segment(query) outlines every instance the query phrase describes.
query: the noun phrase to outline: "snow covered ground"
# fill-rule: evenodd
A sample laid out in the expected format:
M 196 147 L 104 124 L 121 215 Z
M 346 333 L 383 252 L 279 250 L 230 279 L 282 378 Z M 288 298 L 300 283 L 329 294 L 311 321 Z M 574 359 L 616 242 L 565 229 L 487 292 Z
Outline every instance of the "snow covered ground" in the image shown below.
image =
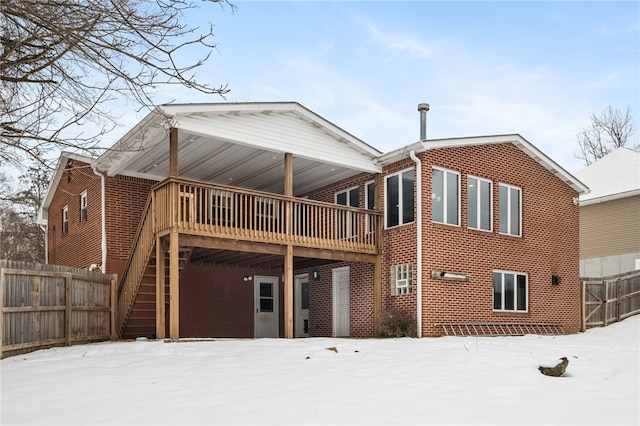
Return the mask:
M 608 327 L 570 336 L 472 337 L 372 340 L 326 338 L 194 341 L 174 343 L 156 342 L 110 342 L 45 350 L 1 360 L 1 425 L 125 425 L 270 424 L 287 425 L 310 424 L 543 424 L 604 425 L 640 423 L 640 315 Z M 537 368 L 540 364 L 554 366 L 563 355 L 570 359 L 565 377 L 555 378 L 542 375 Z

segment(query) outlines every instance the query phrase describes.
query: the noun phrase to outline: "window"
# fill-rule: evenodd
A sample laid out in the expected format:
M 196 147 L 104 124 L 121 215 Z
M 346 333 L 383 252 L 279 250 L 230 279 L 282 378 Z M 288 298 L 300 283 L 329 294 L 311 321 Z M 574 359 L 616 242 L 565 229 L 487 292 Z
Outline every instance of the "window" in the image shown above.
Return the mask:
M 233 195 L 231 192 L 219 190 L 211 190 L 211 217 L 210 222 L 216 226 L 233 227 L 235 222 L 234 217 L 235 212 Z
M 516 236 L 521 236 L 521 190 L 520 188 L 504 184 L 499 184 L 499 233 Z
M 88 211 L 87 196 L 87 192 L 86 190 L 81 193 L 80 198 L 80 220 L 81 222 L 89 220 L 88 219 Z
M 368 210 L 376 210 L 375 201 L 375 190 L 376 190 L 374 181 L 370 181 L 365 184 L 365 208 Z M 370 233 L 375 231 L 375 216 L 371 215 L 367 215 L 367 228 L 366 232 Z
M 528 301 L 528 278 L 527 274 L 507 271 L 493 271 L 493 310 L 498 311 L 506 311 L 525 312 L 529 309 L 527 307 Z
M 337 230 L 338 234 L 338 238 L 348 238 L 358 234 L 358 216 L 353 212 L 347 211 L 343 211 L 339 213 L 338 228 Z M 335 196 L 336 204 L 352 207 L 359 207 L 359 187 L 355 187 L 339 192 L 337 192 Z
M 412 293 L 412 264 L 410 263 L 405 264 L 395 265 L 391 267 L 391 295 L 399 295 L 408 294 Z
M 63 234 L 67 234 L 69 230 L 69 224 L 68 207 L 66 204 L 62 209 L 62 232 Z
M 467 227 L 487 231 L 492 231 L 492 182 L 484 179 L 471 176 L 467 176 L 467 181 L 467 214 L 468 216 Z
M 414 172 L 413 168 L 385 177 L 385 189 L 386 193 L 385 204 L 385 208 L 386 226 L 387 228 L 414 222 Z
M 460 187 L 459 189 L 460 176 L 458 172 L 433 167 L 432 170 L 432 221 L 452 225 L 459 225 L 459 202 Z

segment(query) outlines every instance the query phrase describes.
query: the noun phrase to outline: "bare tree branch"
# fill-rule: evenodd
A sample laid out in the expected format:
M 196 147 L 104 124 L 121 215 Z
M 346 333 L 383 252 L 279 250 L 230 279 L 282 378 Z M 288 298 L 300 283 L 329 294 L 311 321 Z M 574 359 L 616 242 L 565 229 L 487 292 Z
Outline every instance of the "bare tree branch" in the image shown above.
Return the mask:
M 141 108 L 154 108 L 153 96 L 162 85 L 181 85 L 203 93 L 223 96 L 229 91 L 226 85 L 214 86 L 196 79 L 195 70 L 208 60 L 215 46 L 212 24 L 205 28 L 194 28 L 185 23 L 185 14 L 199 7 L 188 0 L 4 0 L 0 4 L 1 13 L 0 60 L 0 162 L 19 166 L 24 156 L 45 165 L 44 153 L 61 147 L 89 154 L 103 150 L 100 139 L 117 125 L 117 118 L 108 109 L 109 102 L 117 99 L 131 101 Z M 209 0 L 209 2 L 237 9 L 227 0 Z M 187 59 L 187 52 L 200 52 L 199 57 Z
M 584 127 L 577 135 L 580 152 L 575 157 L 582 161 L 585 166 L 591 164 L 611 151 L 617 148 L 625 146 L 636 151 L 640 151 L 640 143 L 636 143 L 628 147 L 629 139 L 634 133 L 633 123 L 631 115 L 631 111 L 629 106 L 624 114 L 620 111 L 610 106 L 598 115 L 592 113 L 590 125 Z

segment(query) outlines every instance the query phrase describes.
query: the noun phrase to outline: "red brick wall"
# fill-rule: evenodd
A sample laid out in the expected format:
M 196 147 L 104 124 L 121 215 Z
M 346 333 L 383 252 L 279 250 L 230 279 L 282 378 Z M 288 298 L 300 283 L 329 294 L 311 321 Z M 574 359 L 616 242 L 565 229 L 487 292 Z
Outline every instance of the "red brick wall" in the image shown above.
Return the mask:
M 423 165 L 423 192 L 425 196 L 423 207 L 423 335 L 440 335 L 434 324 L 446 322 L 498 322 L 561 323 L 568 332 L 578 332 L 580 322 L 578 207 L 571 202 L 578 193 L 512 144 L 502 144 L 430 150 L 420 155 Z M 431 218 L 431 170 L 432 164 L 461 172 L 461 226 L 450 226 L 432 223 Z M 512 313 L 494 312 L 492 302 L 492 272 L 497 269 L 528 273 L 529 280 L 528 301 L 528 313 Z M 467 229 L 467 178 L 469 174 L 493 180 L 493 233 Z M 500 182 L 522 188 L 522 237 L 513 237 L 498 234 L 498 186 Z M 471 277 L 469 283 L 431 279 L 430 270 L 442 270 L 468 273 Z M 552 274 L 561 276 L 561 285 L 551 286 Z
M 383 256 L 382 267 L 382 307 L 383 311 L 397 311 L 404 312 L 415 317 L 417 322 L 416 313 L 415 279 L 416 271 L 416 227 L 415 222 L 407 224 L 393 227 L 387 229 L 385 223 L 385 228 L 383 232 L 383 243 L 382 252 Z M 413 293 L 402 295 L 391 295 L 391 281 L 390 272 L 393 265 L 412 263 L 414 279 Z M 415 173 L 415 162 L 409 159 L 405 159 L 384 168 L 383 173 L 383 193 L 382 197 L 384 207 L 385 204 L 384 193 L 384 177 L 413 167 Z
M 114 177 L 107 177 L 105 181 L 106 217 L 107 251 L 107 272 L 117 274 L 120 279 L 128 259 L 133 241 L 142 217 L 143 210 L 146 205 L 151 187 L 156 183 L 155 181 L 118 175 Z
M 308 273 L 310 286 L 309 297 L 309 331 L 311 337 L 331 337 L 333 333 L 333 298 L 332 269 L 349 266 L 350 280 L 350 337 L 371 337 L 374 333 L 373 286 L 374 268 L 373 264 L 353 262 L 340 262 L 327 264 L 310 269 L 296 270 L 295 274 Z M 320 280 L 315 280 L 310 276 L 313 269 L 319 271 Z
M 310 310 L 309 314 L 310 330 L 310 335 L 314 337 L 328 337 L 333 335 L 333 302 L 332 269 L 346 266 L 350 266 L 350 336 L 355 337 L 371 337 L 375 333 L 373 305 L 374 301 L 373 287 L 374 265 L 365 263 L 353 262 L 341 262 L 324 265 L 316 268 L 320 274 L 320 280 L 316 281 L 310 278 Z M 335 203 L 335 193 L 359 186 L 359 207 L 365 208 L 365 184 L 375 178 L 371 174 L 361 174 L 351 179 L 347 179 L 309 194 L 309 198 L 330 203 Z M 311 269 L 307 270 L 296 271 L 296 274 L 307 272 L 311 274 Z
M 68 170 L 63 175 L 55 191 L 49 208 L 48 219 L 48 239 L 49 263 L 84 268 L 92 264 L 101 264 L 102 259 L 101 238 L 101 177 L 95 174 L 88 164 L 73 160 L 68 165 Z M 106 177 L 105 183 L 107 246 L 107 258 L 106 273 L 117 273 L 120 278 L 128 257 L 151 186 L 156 182 L 148 180 L 123 176 Z M 88 221 L 80 221 L 80 194 L 87 190 Z M 69 209 L 69 230 L 67 234 L 62 234 L 62 209 L 66 204 Z
M 70 160 L 50 203 L 48 214 L 48 263 L 81 268 L 86 268 L 93 264 L 101 264 L 101 186 L 100 177 L 96 175 L 88 164 L 78 161 Z M 85 222 L 80 220 L 80 194 L 87 190 L 88 218 Z M 68 233 L 62 233 L 62 209 L 66 204 L 68 208 Z
M 421 153 L 423 188 L 423 310 L 422 327 L 424 336 L 436 336 L 441 334 L 436 324 L 451 322 L 495 322 L 560 323 L 569 332 L 579 331 L 580 305 L 578 259 L 578 208 L 571 203 L 578 193 L 512 144 L 501 144 L 431 150 Z M 332 301 L 331 268 L 351 265 L 351 334 L 356 337 L 373 335 L 372 305 L 373 265 L 352 263 L 329 264 L 319 268 L 321 280 L 310 285 L 310 329 L 313 336 L 330 336 L 332 332 Z M 382 298 L 384 310 L 399 310 L 415 317 L 416 311 L 416 285 L 412 294 L 391 296 L 390 283 L 390 267 L 396 264 L 414 263 L 414 278 L 416 271 L 416 224 L 412 223 L 383 230 Z M 433 165 L 460 172 L 460 227 L 431 223 L 431 169 Z M 524 313 L 493 312 L 492 271 L 497 269 L 528 273 L 528 311 Z M 467 228 L 467 174 L 490 179 L 493 183 L 493 232 L 484 232 Z M 499 235 L 498 186 L 499 182 L 522 188 L 522 237 Z M 362 207 L 364 203 L 364 183 L 372 179 L 372 175 L 360 175 L 310 194 L 310 198 L 333 202 L 335 192 L 359 185 Z M 465 282 L 430 279 L 431 270 L 443 270 L 470 274 L 472 280 Z M 413 160 L 407 159 L 384 168 L 384 176 L 415 166 Z M 551 286 L 551 275 L 560 275 L 561 285 Z

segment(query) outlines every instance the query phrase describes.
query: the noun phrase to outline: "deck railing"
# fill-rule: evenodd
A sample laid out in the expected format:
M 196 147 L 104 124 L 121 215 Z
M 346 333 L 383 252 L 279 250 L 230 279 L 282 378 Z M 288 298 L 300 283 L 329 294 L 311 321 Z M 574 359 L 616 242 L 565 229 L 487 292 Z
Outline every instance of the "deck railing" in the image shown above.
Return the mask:
M 373 254 L 378 254 L 379 244 L 376 235 L 380 235 L 382 221 L 380 213 L 372 211 L 310 200 L 174 178 L 170 178 L 154 186 L 146 205 L 119 288 L 117 305 L 118 331 L 121 335 L 132 308 L 142 279 L 155 246 L 156 236 L 166 235 L 174 228 L 178 233 L 191 235 L 276 244 L 291 244 L 303 247 Z
M 121 336 L 125 325 L 134 303 L 139 287 L 155 246 L 155 242 L 153 224 L 153 192 L 152 195 L 148 200 L 137 232 L 133 241 L 132 250 L 128 262 L 125 267 L 118 291 L 117 312 L 117 327 L 118 335 Z
M 155 231 L 160 234 L 169 232 L 173 224 L 180 233 L 265 243 L 288 244 L 314 248 L 350 251 L 376 254 L 378 249 L 377 236 L 381 225 L 380 214 L 374 211 L 269 193 L 179 179 L 169 179 L 157 185 L 153 190 L 154 195 Z

